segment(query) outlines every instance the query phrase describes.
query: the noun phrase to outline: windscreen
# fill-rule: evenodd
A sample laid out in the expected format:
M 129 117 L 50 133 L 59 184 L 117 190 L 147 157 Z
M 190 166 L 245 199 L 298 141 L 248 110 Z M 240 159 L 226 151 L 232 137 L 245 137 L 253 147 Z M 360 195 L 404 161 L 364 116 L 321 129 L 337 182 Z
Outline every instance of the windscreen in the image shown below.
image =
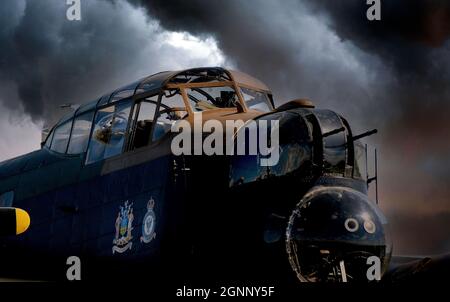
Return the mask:
M 223 108 L 235 108 L 238 101 L 238 98 L 236 92 L 232 87 L 226 86 L 220 87 L 200 87 L 190 88 L 186 89 L 187 96 L 192 107 L 195 112 L 199 112 Z

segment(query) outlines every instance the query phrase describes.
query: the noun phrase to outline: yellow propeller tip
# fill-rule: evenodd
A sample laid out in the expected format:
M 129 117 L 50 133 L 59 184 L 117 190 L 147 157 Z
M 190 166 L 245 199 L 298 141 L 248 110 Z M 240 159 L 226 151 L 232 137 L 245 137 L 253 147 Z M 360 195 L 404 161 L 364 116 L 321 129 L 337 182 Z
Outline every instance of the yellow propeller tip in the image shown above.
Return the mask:
M 30 224 L 30 218 L 29 214 L 25 211 L 21 209 L 16 208 L 15 210 L 16 216 L 16 234 L 18 235 L 23 233 L 29 228 Z

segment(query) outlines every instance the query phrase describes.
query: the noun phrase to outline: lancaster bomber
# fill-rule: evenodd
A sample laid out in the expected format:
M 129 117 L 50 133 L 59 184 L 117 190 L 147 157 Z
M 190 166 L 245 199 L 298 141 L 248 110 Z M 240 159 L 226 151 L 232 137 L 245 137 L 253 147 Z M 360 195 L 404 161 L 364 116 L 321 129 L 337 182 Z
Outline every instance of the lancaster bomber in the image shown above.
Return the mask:
M 392 252 L 386 220 L 374 201 L 368 199 L 368 183 L 375 179 L 367 176 L 367 149 L 359 140 L 377 131 L 355 135 L 346 119 L 334 111 L 316 108 L 312 102 L 302 99 L 293 100 L 276 108 L 271 91 L 263 82 L 241 72 L 215 67 L 162 72 L 144 78 L 77 107 L 56 124 L 43 139 L 40 150 L 0 163 L 0 207 L 24 209 L 31 219 L 29 229 L 22 235 L 0 236 L 0 275 L 30 276 L 42 279 L 65 278 L 66 259 L 70 256 L 79 256 L 83 269 L 83 278 L 132 278 L 138 276 L 157 279 L 159 272 L 173 271 L 173 275 L 186 277 L 213 276 L 224 279 L 249 279 L 311 281 L 367 281 L 367 260 L 372 257 L 379 260 L 381 275 L 387 271 Z M 172 141 L 179 134 L 171 130 L 181 122 L 192 124 L 201 115 L 203 124 L 213 120 L 224 124 L 228 121 L 243 121 L 243 126 L 235 129 L 233 139 L 243 137 L 249 143 L 249 122 L 264 123 L 270 128 L 275 120 L 279 133 L 277 162 L 272 165 L 263 165 L 265 154 L 173 154 Z

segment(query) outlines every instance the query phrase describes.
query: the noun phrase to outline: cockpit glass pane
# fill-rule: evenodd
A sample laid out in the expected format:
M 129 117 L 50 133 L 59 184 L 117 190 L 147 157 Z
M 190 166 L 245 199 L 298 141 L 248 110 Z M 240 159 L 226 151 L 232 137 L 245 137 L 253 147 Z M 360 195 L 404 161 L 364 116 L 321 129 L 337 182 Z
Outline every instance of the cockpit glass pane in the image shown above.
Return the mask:
M 354 144 L 355 155 L 354 170 L 353 174 L 354 178 L 365 180 L 367 180 L 366 161 L 366 154 L 365 147 L 362 143 L 357 141 Z
M 111 97 L 109 102 L 112 103 L 126 98 L 131 97 L 134 93 L 134 89 L 127 89 L 129 90 L 125 90 L 114 93 Z
M 347 154 L 345 129 L 341 119 L 335 112 L 327 110 L 315 110 L 314 112 L 319 122 L 323 138 L 323 147 L 324 167 L 327 174 L 338 176 L 343 176 L 345 171 L 345 166 Z M 338 130 L 342 128 L 342 132 Z
M 157 100 L 149 100 L 142 102 L 139 106 L 139 111 L 134 132 L 133 143 L 131 149 L 137 149 L 149 145 L 151 138 L 151 132 L 154 120 L 157 104 Z
M 97 106 L 99 106 L 99 107 L 107 104 L 111 96 L 111 93 L 110 93 L 103 95 L 101 98 L 98 102 Z
M 53 135 L 53 139 L 51 147 L 51 151 L 52 150 L 59 153 L 65 153 L 68 143 L 72 124 L 71 120 L 61 125 L 57 128 L 55 130 Z
M 222 87 L 210 87 L 188 88 L 186 91 L 188 97 L 191 105 L 194 111 L 199 112 L 216 109 L 223 108 L 235 108 L 238 101 L 237 95 L 235 91 L 232 87 L 224 86 Z
M 95 120 L 95 126 L 92 135 L 91 141 L 89 145 L 86 163 L 88 164 L 120 154 L 122 151 L 125 140 L 126 133 L 131 106 L 131 101 L 124 103 L 110 106 L 102 109 L 97 112 Z
M 272 110 L 273 109 L 271 104 L 266 93 L 261 92 L 246 88 L 242 87 L 241 88 L 241 92 L 245 102 L 246 102 L 248 108 L 264 112 L 268 112 Z
M 53 130 L 47 138 L 46 140 L 45 147 L 49 148 L 50 149 L 54 134 L 55 131 Z
M 119 89 L 112 93 L 110 98 L 109 103 L 113 103 L 120 100 L 127 98 L 128 98 L 134 95 L 136 88 L 139 84 L 141 81 L 140 79 L 139 81 L 132 83 Z
M 111 130 L 111 134 L 109 140 L 108 145 L 107 143 L 104 157 L 105 159 L 114 156 L 119 155 L 122 151 L 125 140 L 129 117 L 131 108 L 131 103 L 126 103 L 128 104 L 124 104 L 116 106 L 116 110 L 112 124 Z
M 177 121 L 183 119 L 187 116 L 187 112 L 185 106 L 185 104 L 179 90 L 177 89 L 175 90 L 165 91 L 165 93 L 162 97 L 161 103 L 159 108 L 158 117 L 154 126 L 153 135 L 152 141 L 158 140 L 167 134 L 170 130 L 173 124 Z
M 79 154 L 85 152 L 88 142 L 91 129 L 92 121 L 94 112 L 91 111 L 76 117 L 73 127 L 67 154 Z

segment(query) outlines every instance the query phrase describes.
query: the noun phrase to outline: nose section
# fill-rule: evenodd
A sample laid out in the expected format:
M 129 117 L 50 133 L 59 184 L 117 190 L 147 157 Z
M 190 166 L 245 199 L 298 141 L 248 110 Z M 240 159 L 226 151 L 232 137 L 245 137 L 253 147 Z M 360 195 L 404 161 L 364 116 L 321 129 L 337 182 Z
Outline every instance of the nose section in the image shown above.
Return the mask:
M 287 229 L 286 244 L 289 258 L 291 265 L 301 281 L 317 281 L 356 280 L 367 281 L 366 273 L 368 268 L 367 259 L 373 256 L 378 257 L 380 265 L 379 269 L 380 273 L 384 272 L 389 262 L 391 251 L 391 245 L 387 231 L 387 221 L 379 209 L 369 200 L 367 196 L 353 189 L 345 187 L 314 187 L 302 199 L 295 208 L 290 217 Z

